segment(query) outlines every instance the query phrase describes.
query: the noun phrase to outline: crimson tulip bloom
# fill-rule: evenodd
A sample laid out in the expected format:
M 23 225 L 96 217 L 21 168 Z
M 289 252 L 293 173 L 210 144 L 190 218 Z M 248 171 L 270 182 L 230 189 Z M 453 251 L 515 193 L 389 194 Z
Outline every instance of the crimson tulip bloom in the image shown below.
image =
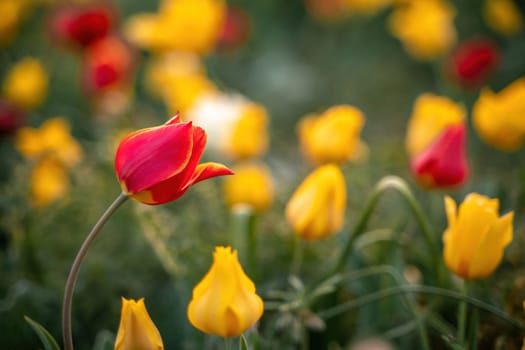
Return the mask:
M 458 124 L 446 128 L 440 136 L 425 150 L 413 158 L 411 164 L 411 170 L 419 182 L 424 186 L 430 188 L 443 188 L 459 186 L 465 181 L 468 175 L 468 165 L 466 159 L 465 145 L 466 141 L 466 128 L 464 124 Z
M 117 150 L 115 162 L 117 177 L 121 185 L 123 193 L 142 203 L 154 205 L 166 203 L 178 199 L 194 184 L 203 180 L 218 176 L 234 174 L 231 170 L 224 165 L 213 162 L 198 164 L 203 153 L 207 137 L 205 131 L 189 122 L 182 122 L 177 115 L 163 125 L 136 131 L 129 134 L 122 140 Z

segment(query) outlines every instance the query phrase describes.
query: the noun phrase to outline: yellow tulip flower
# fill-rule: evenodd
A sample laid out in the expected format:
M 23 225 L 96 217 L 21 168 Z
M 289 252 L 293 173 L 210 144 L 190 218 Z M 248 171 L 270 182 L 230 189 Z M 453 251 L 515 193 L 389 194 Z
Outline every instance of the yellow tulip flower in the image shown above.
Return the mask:
M 455 43 L 457 34 L 454 25 L 453 20 L 455 16 L 455 9 L 447 2 L 443 0 L 409 0 L 403 2 L 393 11 L 389 20 L 389 26 L 392 34 L 400 40 L 410 55 L 417 59 L 424 60 L 431 60 L 445 53 Z
M 364 117 L 361 111 L 353 106 L 345 105 L 338 105 L 330 108 L 323 113 L 318 117 L 310 115 L 302 118 L 298 125 L 299 140 L 301 149 L 306 158 L 313 164 L 321 164 L 334 162 L 339 163 L 358 158 L 362 153 L 364 147 L 359 139 L 360 133 L 365 121 Z
M 149 315 L 145 306 L 143 297 L 137 301 L 122 298 L 122 302 L 121 317 L 114 348 L 116 350 L 163 350 L 164 346 L 159 332 Z
M 486 0 L 484 6 L 484 17 L 489 27 L 500 34 L 508 36 L 515 34 L 523 29 L 523 19 L 520 13 L 520 10 L 512 0 Z
M 269 208 L 273 201 L 274 197 L 274 187 L 269 169 L 262 164 L 254 163 L 245 163 L 233 168 L 234 175 L 224 179 L 224 189 L 226 201 L 229 207 L 232 208 L 238 205 L 247 205 L 259 212 L 264 211 Z
M 205 276 L 193 290 L 193 296 L 187 310 L 188 319 L 194 327 L 206 333 L 226 337 L 235 337 L 240 335 L 255 324 L 263 314 L 263 301 L 255 292 L 255 285 L 244 272 L 238 260 L 237 252 L 229 247 L 216 247 L 213 256 L 213 264 Z
M 482 140 L 488 144 L 500 150 L 509 152 L 517 150 L 522 147 L 525 142 L 525 77 L 517 80 L 498 93 L 494 93 L 487 88 L 482 91 L 478 99 L 473 107 L 473 115 L 472 119 L 474 128 Z
M 71 166 L 79 162 L 83 156 L 83 152 L 81 146 L 70 134 L 70 126 L 67 120 L 59 117 L 49 119 L 45 122 L 37 129 L 29 127 L 24 127 L 18 130 L 15 139 L 15 145 L 18 151 L 25 157 L 31 159 L 51 154 L 55 156 L 66 165 Z
M 316 240 L 331 236 L 342 228 L 344 221 L 344 213 L 346 205 L 346 187 L 344 178 L 340 169 L 336 165 L 328 164 L 319 167 L 310 174 L 296 190 L 288 202 L 285 210 L 287 221 L 297 235 L 306 240 Z
M 445 197 L 445 205 L 448 222 L 448 227 L 443 234 L 445 263 L 449 269 L 459 276 L 466 279 L 479 279 L 487 277 L 495 270 L 501 261 L 505 247 L 512 241 L 513 231 L 512 223 L 513 217 L 513 211 L 501 217 L 498 216 L 499 204 L 498 199 L 492 199 L 476 193 L 471 193 L 464 199 L 458 210 L 455 201 L 449 197 Z
M 32 57 L 28 57 L 16 63 L 9 71 L 3 85 L 3 93 L 6 99 L 19 107 L 30 110 L 40 106 L 46 97 L 48 88 L 48 76 L 43 66 L 40 61 Z
M 34 206 L 40 208 L 48 206 L 49 204 L 62 198 L 66 195 L 69 189 L 69 182 L 67 170 L 61 161 L 52 156 L 47 156 L 39 161 L 32 170 L 30 182 L 31 192 L 31 201 Z
M 410 119 L 408 124 L 406 136 L 406 148 L 410 156 L 413 157 L 426 150 L 445 129 L 450 126 L 463 124 L 465 120 L 466 111 L 463 105 L 454 102 L 448 98 L 427 93 L 421 95 L 416 99 Z

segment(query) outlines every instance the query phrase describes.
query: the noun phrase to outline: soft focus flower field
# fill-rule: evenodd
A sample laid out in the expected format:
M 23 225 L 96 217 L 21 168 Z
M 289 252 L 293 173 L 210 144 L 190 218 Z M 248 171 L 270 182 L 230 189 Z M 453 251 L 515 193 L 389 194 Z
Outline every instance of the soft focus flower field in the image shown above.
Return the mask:
M 0 0 L 0 349 L 140 349 L 303 349 L 353 350 L 432 349 L 525 349 L 525 2 L 521 0 L 155 0 Z

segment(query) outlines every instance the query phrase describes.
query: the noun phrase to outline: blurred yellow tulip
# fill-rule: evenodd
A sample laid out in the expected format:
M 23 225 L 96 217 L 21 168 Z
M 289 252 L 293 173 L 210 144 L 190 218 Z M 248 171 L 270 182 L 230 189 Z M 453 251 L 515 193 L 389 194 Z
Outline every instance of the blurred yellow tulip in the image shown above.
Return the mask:
M 229 207 L 233 208 L 238 205 L 247 205 L 259 212 L 264 211 L 270 207 L 274 198 L 274 187 L 270 171 L 267 167 L 261 164 L 249 162 L 241 164 L 233 168 L 234 176 L 224 178 L 224 189 L 226 202 Z
M 30 6 L 30 0 L 2 0 L 0 3 L 0 14 L 2 14 L 0 17 L 0 45 L 6 44 L 12 40 L 16 33 L 19 23 L 24 16 Z
M 122 298 L 122 302 L 121 317 L 114 348 L 116 350 L 163 350 L 164 346 L 159 332 L 149 315 L 145 306 L 143 297 L 137 301 Z
M 27 57 L 16 63 L 9 71 L 5 79 L 3 87 L 3 93 L 6 99 L 12 103 L 22 108 L 30 110 L 36 108 L 41 105 L 47 95 L 48 85 L 48 75 L 40 61 L 31 57 Z
M 301 119 L 298 125 L 299 140 L 301 149 L 306 158 L 313 164 L 331 163 L 332 162 L 339 163 L 358 158 L 362 153 L 364 146 L 359 139 L 361 130 L 364 124 L 365 119 L 361 111 L 353 106 L 345 105 L 340 105 L 329 108 L 325 112 L 318 116 L 309 115 Z
M 71 166 L 79 162 L 83 156 L 83 152 L 81 146 L 70 134 L 70 126 L 68 120 L 59 117 L 49 119 L 43 123 L 39 129 L 28 127 L 20 128 L 17 132 L 15 140 L 15 145 L 18 151 L 25 157 L 31 159 L 51 154 L 55 156 L 67 166 Z
M 145 13 L 132 16 L 128 21 L 125 28 L 125 33 L 129 40 L 140 47 L 156 51 L 184 51 L 204 54 L 211 50 L 215 45 L 221 30 L 225 15 L 226 8 L 224 0 L 162 0 L 158 14 Z
M 508 36 L 515 34 L 523 29 L 523 19 L 520 13 L 520 10 L 513 0 L 486 0 L 484 6 L 484 17 L 489 27 L 500 34 Z
M 455 125 L 463 124 L 465 120 L 466 111 L 463 105 L 454 102 L 448 98 L 426 93 L 419 96 L 414 103 L 412 114 L 408 124 L 406 138 L 406 149 L 412 158 L 428 148 L 433 142 L 447 127 Z
M 400 40 L 408 53 L 417 59 L 424 60 L 431 60 L 445 53 L 455 43 L 457 34 L 453 22 L 456 12 L 452 5 L 444 0 L 405 0 L 400 2 L 391 15 L 389 21 L 389 27 L 392 34 Z
M 517 150 L 522 147 L 525 142 L 525 77 L 517 80 L 498 93 L 494 93 L 487 88 L 482 91 L 478 99 L 473 107 L 473 115 L 472 119 L 474 128 L 482 140 L 488 144 L 500 150 L 509 152 Z
M 68 173 L 62 162 L 53 156 L 48 156 L 39 160 L 33 169 L 31 175 L 30 183 L 31 189 L 31 203 L 36 207 L 40 208 L 45 207 L 54 202 L 64 197 L 69 192 L 69 182 Z
M 285 211 L 287 221 L 297 235 L 306 240 L 316 240 L 331 236 L 336 233 L 342 228 L 344 221 L 344 213 L 346 206 L 346 187 L 344 178 L 340 168 L 332 164 L 328 164 L 319 167 L 310 174 L 295 191 L 287 204 Z
M 513 211 L 501 217 L 498 216 L 499 204 L 498 199 L 492 199 L 476 193 L 471 193 L 464 199 L 458 210 L 455 201 L 449 197 L 445 197 L 445 205 L 448 222 L 448 227 L 443 234 L 445 263 L 450 270 L 459 276 L 466 279 L 479 279 L 487 277 L 495 270 L 501 261 L 505 247 L 512 241 L 513 231 L 512 223 L 513 217 Z
M 237 252 L 229 247 L 216 247 L 213 256 L 213 264 L 205 276 L 193 290 L 193 296 L 187 310 L 188 319 L 194 327 L 206 333 L 226 337 L 235 337 L 240 335 L 255 324 L 263 314 L 263 301 L 255 292 L 255 285 L 244 272 L 238 260 Z
M 388 6 L 391 5 L 394 0 L 341 0 L 343 4 L 343 8 L 351 14 L 357 14 L 370 15 L 374 14 Z

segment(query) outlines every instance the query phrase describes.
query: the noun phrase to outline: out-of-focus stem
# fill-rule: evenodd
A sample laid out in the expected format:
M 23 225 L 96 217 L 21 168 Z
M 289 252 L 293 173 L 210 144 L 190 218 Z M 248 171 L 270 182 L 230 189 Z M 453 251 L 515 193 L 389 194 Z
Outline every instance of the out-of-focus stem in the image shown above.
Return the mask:
M 73 350 L 73 343 L 71 327 L 71 319 L 72 299 L 75 285 L 82 262 L 91 244 L 104 225 L 111 216 L 128 198 L 125 194 L 121 193 L 117 198 L 105 211 L 94 226 L 82 244 L 74 260 L 66 282 L 63 301 L 62 314 L 62 328 L 63 334 L 64 350 Z

